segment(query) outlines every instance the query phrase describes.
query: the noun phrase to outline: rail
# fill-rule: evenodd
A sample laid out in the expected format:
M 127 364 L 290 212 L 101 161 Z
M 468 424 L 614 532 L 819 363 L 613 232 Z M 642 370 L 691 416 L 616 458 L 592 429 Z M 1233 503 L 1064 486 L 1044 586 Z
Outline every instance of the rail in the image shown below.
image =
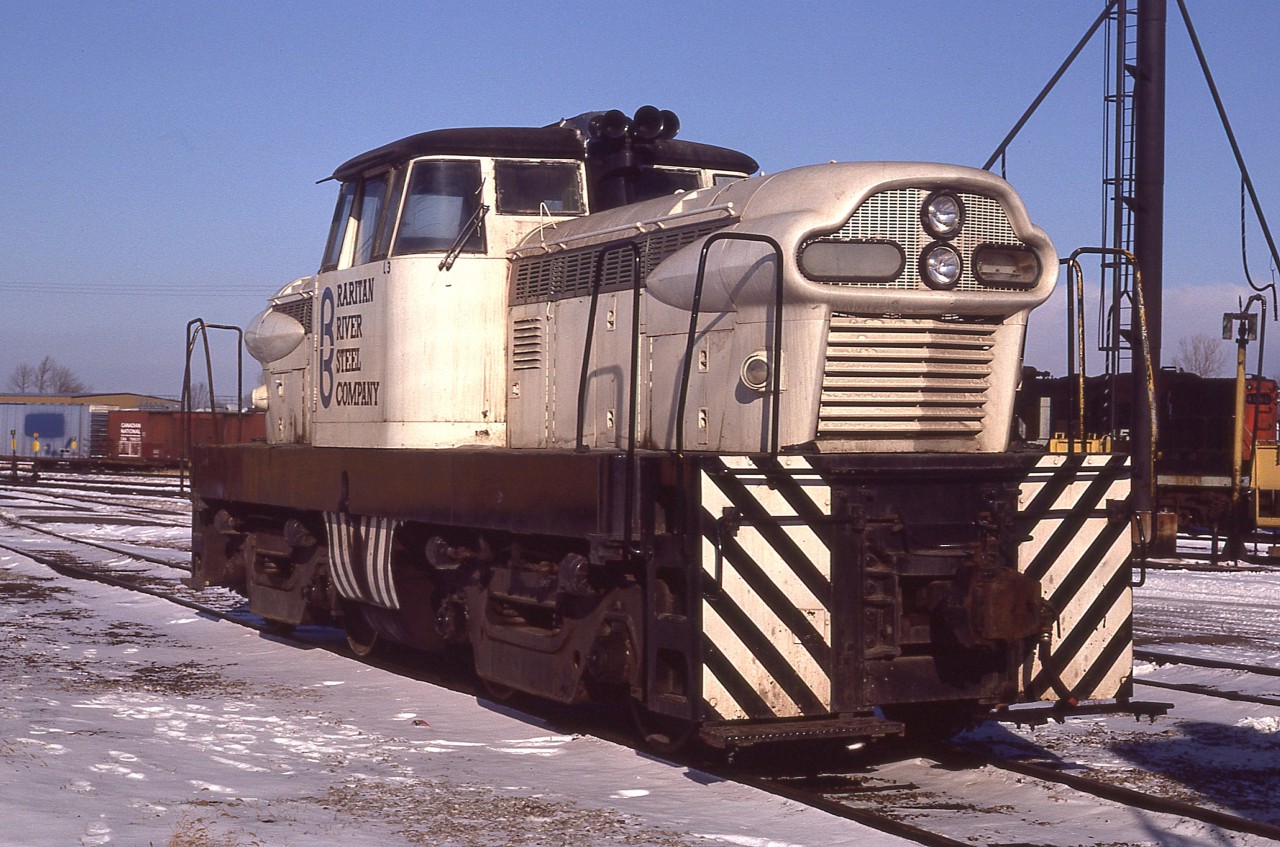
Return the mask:
M 182 434 L 180 464 L 180 488 L 185 487 L 186 472 L 193 446 L 193 427 L 192 423 L 193 403 L 191 384 L 192 356 L 198 339 L 203 342 L 211 421 L 213 425 L 213 437 L 216 443 L 222 443 L 222 433 L 216 408 L 212 361 L 212 356 L 209 345 L 208 330 L 234 331 L 237 339 L 236 356 L 237 388 L 236 399 L 237 441 L 243 441 L 243 330 L 236 326 L 207 323 L 202 317 L 188 321 L 186 333 L 185 361 L 181 405 Z
M 1148 328 L 1140 265 L 1134 254 L 1121 248 L 1099 247 L 1083 247 L 1077 249 L 1061 263 L 1068 267 L 1068 322 L 1074 323 L 1075 339 L 1081 365 L 1079 373 L 1074 370 L 1074 356 L 1069 347 L 1068 360 L 1069 376 L 1076 385 L 1076 421 L 1083 449 L 1084 433 L 1084 362 L 1085 358 L 1084 323 L 1084 283 L 1078 257 L 1086 254 L 1118 257 L 1132 266 L 1134 273 L 1133 289 L 1138 320 L 1138 342 L 1141 346 L 1144 369 L 1142 376 L 1150 402 L 1146 406 L 1151 436 L 1148 446 L 1150 465 L 1154 469 L 1155 447 L 1158 435 L 1158 419 L 1154 395 L 1154 372 L 1151 362 Z M 1071 281 L 1075 277 L 1075 298 L 1073 307 Z M 1072 439 L 1068 439 L 1068 452 L 1075 452 Z M 1154 485 L 1154 472 L 1149 483 Z
M 775 299 L 772 326 L 773 353 L 769 371 L 770 411 L 771 415 L 768 454 L 772 457 L 778 454 L 780 419 L 779 406 L 782 363 L 783 260 L 783 251 L 778 241 L 769 236 L 755 233 L 715 232 L 706 239 L 701 250 L 690 315 L 675 423 L 676 428 L 675 452 L 678 457 L 684 457 L 684 431 L 686 426 L 687 398 L 693 356 L 697 338 L 697 327 L 709 248 L 717 242 L 730 240 L 747 241 L 766 244 L 772 248 L 775 258 Z

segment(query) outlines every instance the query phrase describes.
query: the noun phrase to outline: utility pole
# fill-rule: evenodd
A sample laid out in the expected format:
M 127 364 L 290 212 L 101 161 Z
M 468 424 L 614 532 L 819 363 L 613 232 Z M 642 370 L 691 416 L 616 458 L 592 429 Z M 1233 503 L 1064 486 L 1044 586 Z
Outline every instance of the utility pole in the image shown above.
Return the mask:
M 1165 41 L 1167 16 L 1167 0 L 1137 0 L 1137 64 L 1134 87 L 1135 143 L 1134 185 L 1134 251 L 1140 271 L 1141 302 L 1145 304 L 1149 357 L 1139 340 L 1139 314 L 1134 309 L 1130 337 L 1133 341 L 1131 438 L 1134 467 L 1133 501 L 1136 511 L 1149 517 L 1154 511 L 1154 435 L 1149 416 L 1141 411 L 1152 409 L 1156 397 L 1154 381 L 1148 384 L 1147 373 L 1159 379 L 1160 365 L 1162 310 L 1163 216 L 1165 169 Z

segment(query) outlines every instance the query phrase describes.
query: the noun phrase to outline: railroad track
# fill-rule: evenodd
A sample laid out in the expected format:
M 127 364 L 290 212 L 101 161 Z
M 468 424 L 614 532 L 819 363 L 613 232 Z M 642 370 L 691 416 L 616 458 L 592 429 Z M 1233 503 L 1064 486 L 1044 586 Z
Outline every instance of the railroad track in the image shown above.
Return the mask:
M 224 589 L 207 589 L 194 591 L 181 582 L 182 576 L 190 573 L 190 565 L 173 556 L 173 551 L 164 548 L 156 550 L 157 555 L 113 544 L 78 538 L 8 515 L 0 514 L 2 524 L 55 540 L 56 544 L 0 540 L 0 549 L 28 558 L 66 576 L 95 581 L 161 598 L 182 606 L 222 619 L 234 620 L 239 623 L 250 623 L 248 614 L 243 611 L 244 599 Z M 103 558 L 102 553 L 112 554 L 115 558 Z
M 1135 659 L 1151 662 L 1159 666 L 1174 665 L 1205 669 L 1229 671 L 1239 675 L 1237 681 L 1247 680 L 1251 677 L 1268 678 L 1280 678 L 1280 669 L 1269 666 L 1244 663 L 1142 649 L 1135 649 L 1134 654 Z M 1135 684 L 1166 690 L 1195 694 L 1229 701 L 1254 703 L 1262 705 L 1280 707 L 1280 696 L 1254 694 L 1242 691 L 1224 690 L 1204 683 L 1158 680 L 1136 677 Z
M 118 487 L 93 485 L 74 487 L 15 484 L 0 477 L 0 508 L 10 515 L 26 515 L 31 523 L 40 522 L 74 524 L 85 523 L 162 526 L 189 526 L 189 508 L 184 500 L 169 492 L 169 486 L 130 486 Z
M 1170 817 L 1166 831 L 1172 832 L 1184 821 L 1197 821 L 1213 829 L 1221 843 L 1233 843 L 1225 837 L 1226 832 L 1280 841 L 1280 826 L 1185 800 L 1108 783 L 1107 776 L 1072 763 L 1057 762 L 1052 765 L 967 750 L 934 746 L 920 749 L 918 755 L 848 769 L 787 777 L 760 776 L 738 770 L 726 772 L 726 777 L 923 844 L 952 846 L 990 843 L 1050 845 L 1056 843 L 1089 844 L 1080 836 L 1099 832 L 1118 810 Z M 1018 820 L 1016 830 L 1041 833 L 1032 841 L 993 833 L 993 815 Z M 1045 835 L 1063 827 L 1068 841 L 1046 840 Z M 1054 808 L 1062 810 L 1061 818 L 1035 817 L 1036 812 L 1052 814 Z
M 992 832 L 1000 832 L 997 842 L 1046 844 L 1043 833 L 1088 827 L 1089 816 L 1115 817 L 1117 805 L 1150 815 L 1170 815 L 1170 829 L 1180 820 L 1199 821 L 1217 831 L 1280 841 L 1280 826 L 1182 800 L 1109 784 L 1082 765 L 1058 762 L 1051 766 L 1036 761 L 981 752 L 934 749 L 878 760 L 847 758 L 836 766 L 798 775 L 771 776 L 766 769 L 747 770 L 694 759 L 681 762 L 922 844 L 949 847 L 993 842 Z M 21 529 L 26 540 L 0 540 L 0 548 L 28 557 L 64 575 L 101 582 L 155 596 L 214 617 L 265 631 L 264 622 L 247 612 L 243 598 L 220 588 L 194 592 L 180 582 L 186 571 L 171 550 L 82 538 L 19 515 L 4 515 L 6 525 Z M 1143 660 L 1280 676 L 1274 669 L 1141 650 L 1136 653 Z M 635 739 L 598 719 L 553 708 L 551 720 L 635 747 Z M 440 684 L 435 674 L 379 660 L 381 666 Z M 1016 832 L 1040 831 L 1036 839 L 1004 834 L 1003 825 L 1017 817 Z M 1064 820 L 1035 817 L 1056 806 L 1070 812 Z M 443 685 L 479 696 L 466 682 L 453 678 Z M 326 647 L 341 653 L 344 647 L 331 638 Z M 32 504 L 37 511 L 53 502 Z
M 25 490 L 43 490 L 51 492 L 83 492 L 163 498 L 186 498 L 190 494 L 179 477 L 164 475 L 123 475 L 119 476 L 97 475 L 59 471 L 44 471 L 37 475 L 21 474 L 15 477 L 0 468 L 0 488 Z

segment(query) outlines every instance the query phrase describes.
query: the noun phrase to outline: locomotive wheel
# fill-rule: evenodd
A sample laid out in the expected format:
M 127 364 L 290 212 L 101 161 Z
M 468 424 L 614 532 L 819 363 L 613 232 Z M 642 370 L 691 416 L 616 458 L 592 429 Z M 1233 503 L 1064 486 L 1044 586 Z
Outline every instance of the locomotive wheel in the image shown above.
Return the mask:
M 349 647 L 358 657 L 365 658 L 372 656 L 381 647 L 381 639 L 358 604 L 350 603 L 344 605 L 344 616 L 343 623 Z
M 694 722 L 656 713 L 635 698 L 628 698 L 628 704 L 634 726 L 646 747 L 662 755 L 672 755 L 686 747 L 694 736 L 697 726 Z
M 295 630 L 295 625 L 281 621 L 266 619 L 264 622 L 263 631 L 268 634 L 283 637 L 287 637 L 292 636 Z
M 478 677 L 480 685 L 486 697 L 496 703 L 505 703 L 510 701 L 515 697 L 518 692 L 515 688 L 488 679 L 483 677 Z

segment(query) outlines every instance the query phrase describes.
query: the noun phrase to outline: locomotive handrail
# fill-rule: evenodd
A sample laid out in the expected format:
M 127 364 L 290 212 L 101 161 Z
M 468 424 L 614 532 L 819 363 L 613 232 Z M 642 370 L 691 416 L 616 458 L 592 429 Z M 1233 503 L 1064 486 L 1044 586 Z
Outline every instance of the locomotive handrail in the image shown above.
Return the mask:
M 222 442 L 222 434 L 217 422 L 217 417 L 211 352 L 209 347 L 208 330 L 212 329 L 232 331 L 237 335 L 237 393 L 236 397 L 237 441 L 243 441 L 243 330 L 237 326 L 206 323 L 201 317 L 188 322 L 186 332 L 185 364 L 180 408 L 181 422 L 180 469 L 180 490 L 185 489 L 186 471 L 192 449 L 192 418 L 191 361 L 197 338 L 202 338 L 205 358 L 211 420 L 213 424 L 213 437 L 218 444 Z
M 1061 262 L 1067 266 L 1068 283 L 1066 288 L 1067 298 L 1067 321 L 1069 329 L 1075 328 L 1075 348 L 1068 342 L 1068 380 L 1074 382 L 1076 390 L 1074 395 L 1076 434 L 1080 439 L 1080 452 L 1086 451 L 1085 414 L 1085 393 L 1086 351 L 1083 271 L 1076 257 L 1079 251 Z M 1069 454 L 1075 454 L 1075 441 L 1068 432 L 1067 446 Z M 1076 281 L 1074 300 L 1072 296 L 1073 289 L 1071 284 L 1073 273 Z M 1079 358 L 1079 374 L 1075 369 L 1076 354 Z
M 641 281 L 641 258 L 639 245 L 632 241 L 620 241 L 602 245 L 594 263 L 591 280 L 591 294 L 578 391 L 575 451 L 581 453 L 587 450 L 584 441 L 587 391 L 599 295 L 603 280 L 603 269 L 606 256 L 615 250 L 626 249 L 630 251 L 632 260 L 632 307 L 631 364 L 626 473 L 624 501 L 624 536 L 627 549 L 631 551 L 633 540 L 633 518 L 638 420 L 640 336 L 639 324 Z
M 1147 446 L 1146 467 L 1151 478 L 1144 481 L 1147 487 L 1147 502 L 1154 502 L 1155 469 L 1155 456 L 1158 437 L 1158 416 L 1155 398 L 1155 378 L 1151 360 L 1149 336 L 1141 270 L 1138 260 L 1132 252 L 1120 248 L 1100 247 L 1082 247 L 1075 250 L 1065 262 L 1079 267 L 1077 257 L 1084 254 L 1119 257 L 1133 268 L 1134 277 L 1132 286 L 1139 325 L 1139 337 L 1144 365 L 1143 377 L 1149 401 L 1146 406 L 1150 436 Z M 1081 424 L 1083 437 L 1083 399 L 1081 395 Z M 1079 382 L 1083 389 L 1083 368 Z M 1082 274 L 1079 287 L 1083 291 Z M 1083 351 L 1080 357 L 1083 363 Z
M 769 456 L 776 456 L 778 451 L 780 418 L 779 409 L 782 356 L 783 263 L 783 251 L 776 239 L 762 234 L 743 232 L 716 232 L 707 237 L 702 245 L 691 308 L 676 418 L 676 437 L 675 452 L 678 457 L 684 457 L 684 435 L 688 388 L 691 372 L 707 259 L 710 247 L 718 241 L 727 240 L 751 241 L 766 244 L 772 247 L 776 259 L 775 270 L 775 309 L 773 319 L 773 359 L 770 363 L 769 386 L 771 409 Z

